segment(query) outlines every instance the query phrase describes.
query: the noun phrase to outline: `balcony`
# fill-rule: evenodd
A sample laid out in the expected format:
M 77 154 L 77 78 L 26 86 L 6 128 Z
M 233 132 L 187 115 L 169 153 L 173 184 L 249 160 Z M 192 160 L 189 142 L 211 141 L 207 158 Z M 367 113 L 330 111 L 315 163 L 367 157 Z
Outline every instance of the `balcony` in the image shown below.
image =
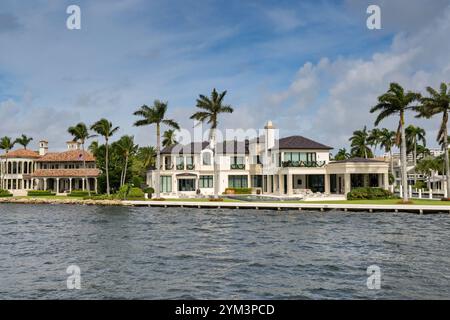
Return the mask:
M 284 161 L 282 162 L 282 166 L 283 168 L 290 167 L 304 167 L 313 168 L 322 167 L 327 163 L 324 161 Z
M 186 166 L 186 170 L 194 170 L 195 169 L 195 165 L 193 164 L 187 164 Z
M 173 164 L 165 164 L 165 170 L 171 170 L 175 167 L 174 166 Z
M 184 163 L 180 164 L 177 164 L 176 167 L 177 170 L 184 170 Z
M 245 164 L 231 164 L 230 167 L 230 169 L 235 170 L 245 170 Z

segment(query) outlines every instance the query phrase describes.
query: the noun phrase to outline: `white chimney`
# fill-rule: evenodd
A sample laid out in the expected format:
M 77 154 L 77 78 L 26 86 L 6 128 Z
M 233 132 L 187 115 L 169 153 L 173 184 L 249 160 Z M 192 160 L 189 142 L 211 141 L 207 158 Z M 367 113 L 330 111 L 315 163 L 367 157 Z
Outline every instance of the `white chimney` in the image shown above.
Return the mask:
M 47 154 L 48 150 L 48 141 L 44 140 L 40 140 L 42 141 L 39 141 L 39 155 L 41 156 L 45 156 L 43 155 Z
M 273 148 L 275 145 L 275 130 L 276 130 L 272 122 L 272 121 L 269 120 L 264 128 L 265 130 L 265 149 L 267 150 Z

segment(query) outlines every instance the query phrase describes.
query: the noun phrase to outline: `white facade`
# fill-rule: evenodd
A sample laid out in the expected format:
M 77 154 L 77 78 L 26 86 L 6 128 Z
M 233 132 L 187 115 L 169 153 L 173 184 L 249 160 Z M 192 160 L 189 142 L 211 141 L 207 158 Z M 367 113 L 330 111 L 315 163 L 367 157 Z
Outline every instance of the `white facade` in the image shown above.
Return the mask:
M 361 186 L 374 186 L 388 188 L 388 166 L 387 162 L 368 159 L 358 159 L 343 161 L 330 162 L 330 152 L 331 148 L 301 136 L 295 136 L 278 139 L 278 132 L 270 121 L 265 127 L 264 136 L 248 141 L 228 141 L 224 143 L 218 143 L 217 154 L 219 173 L 219 194 L 225 193 L 228 188 L 249 188 L 251 193 L 282 195 L 291 196 L 304 193 L 345 194 L 350 191 L 352 187 Z M 165 148 L 161 153 L 161 179 L 160 188 L 161 196 L 170 197 L 210 196 L 214 194 L 213 177 L 212 152 L 209 148 L 208 143 L 194 143 L 190 145 Z M 156 183 L 155 179 L 156 173 L 154 169 L 147 172 L 147 184 L 154 187 Z

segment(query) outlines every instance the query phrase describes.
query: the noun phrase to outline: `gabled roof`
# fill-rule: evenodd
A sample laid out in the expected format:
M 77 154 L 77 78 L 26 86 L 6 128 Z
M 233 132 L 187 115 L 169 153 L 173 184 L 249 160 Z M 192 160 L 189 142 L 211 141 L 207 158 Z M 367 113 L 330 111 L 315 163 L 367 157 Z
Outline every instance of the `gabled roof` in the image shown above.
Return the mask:
M 333 148 L 302 136 L 291 136 L 279 139 L 279 143 L 278 148 L 281 149 L 318 149 L 329 150 L 333 149 Z
M 84 156 L 83 155 L 83 151 L 81 150 L 68 150 L 68 151 L 56 153 L 48 153 L 37 160 L 35 161 L 40 162 L 82 162 L 84 157 L 84 161 L 95 161 L 95 157 L 90 153 L 86 151 L 84 151 Z
M 38 158 L 41 156 L 36 152 L 31 150 L 25 149 L 16 149 L 18 150 L 13 150 L 8 152 L 8 158 L 25 158 L 25 159 L 29 158 L 33 159 Z M 1 157 L 4 158 L 6 157 L 6 154 L 2 154 Z

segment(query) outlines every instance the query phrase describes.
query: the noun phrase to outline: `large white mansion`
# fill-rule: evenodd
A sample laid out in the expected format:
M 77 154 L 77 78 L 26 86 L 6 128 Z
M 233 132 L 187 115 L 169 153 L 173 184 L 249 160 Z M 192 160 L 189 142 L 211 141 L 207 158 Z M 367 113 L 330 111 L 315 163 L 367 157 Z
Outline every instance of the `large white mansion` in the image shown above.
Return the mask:
M 72 141 L 67 142 L 67 151 L 61 152 L 48 152 L 48 142 L 42 139 L 39 143 L 39 150 L 35 151 L 26 149 L 19 149 L 10 151 L 6 154 L 0 155 L 1 180 L 1 184 L 0 188 L 8 190 L 15 195 L 26 195 L 28 190 L 49 190 L 59 194 L 65 194 L 69 193 L 73 190 L 87 190 L 88 186 L 91 191 L 97 191 L 97 178 L 100 174 L 100 170 L 96 168 L 96 161 L 92 154 L 86 151 L 84 153 L 80 148 L 80 144 Z M 86 169 L 83 168 L 83 158 L 86 162 Z
M 277 131 L 270 120 L 264 128 L 264 134 L 255 139 L 240 141 L 227 141 L 217 144 L 216 149 L 218 162 L 219 192 L 223 193 L 228 188 L 251 188 L 254 193 L 291 196 L 308 193 L 335 194 L 343 195 L 349 192 L 354 187 L 366 186 L 388 188 L 388 162 L 371 159 L 364 159 L 358 158 L 341 161 L 330 161 L 330 147 L 301 136 L 292 136 L 276 139 Z M 198 195 L 212 195 L 214 191 L 214 184 L 212 151 L 208 142 L 196 142 L 186 145 L 177 145 L 165 148 L 161 151 L 160 190 L 162 196 L 171 197 L 182 197 Z M 156 171 L 152 169 L 147 172 L 147 184 L 155 187 Z

